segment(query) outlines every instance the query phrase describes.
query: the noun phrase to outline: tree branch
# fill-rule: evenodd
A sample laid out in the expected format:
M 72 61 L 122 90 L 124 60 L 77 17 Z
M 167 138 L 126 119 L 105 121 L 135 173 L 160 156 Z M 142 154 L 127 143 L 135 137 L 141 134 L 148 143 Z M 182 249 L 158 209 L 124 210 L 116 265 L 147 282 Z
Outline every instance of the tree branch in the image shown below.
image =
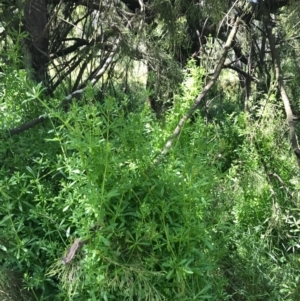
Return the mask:
M 43 115 L 33 120 L 18 127 L 11 129 L 7 131 L 8 135 L 11 136 L 19 134 L 27 130 L 32 128 L 38 124 L 43 123 L 47 118 L 47 116 Z
M 276 49 L 275 44 L 275 38 L 272 32 L 272 28 L 270 25 L 270 21 L 269 19 L 265 21 L 265 25 L 268 39 L 270 44 L 271 53 L 276 77 L 278 84 L 278 86 L 284 106 L 286 114 L 290 132 L 290 142 L 293 150 L 296 156 L 299 167 L 300 167 L 300 152 L 297 140 L 294 121 L 294 116 L 291 107 L 290 101 L 286 91 L 282 74 L 280 62 L 280 58 L 279 54 Z
M 87 40 L 83 39 L 78 39 L 74 44 L 66 48 L 60 50 L 52 54 L 51 57 L 57 58 L 61 56 L 64 56 L 71 53 L 75 51 L 80 47 L 83 46 L 88 45 L 91 43 Z
M 189 119 L 199 106 L 201 101 L 206 95 L 211 87 L 215 84 L 219 76 L 227 56 L 227 54 L 231 46 L 238 29 L 240 18 L 237 18 L 234 24 L 225 44 L 223 50 L 221 57 L 213 75 L 209 83 L 205 86 L 203 90 L 198 96 L 188 111 L 180 120 L 173 133 L 166 143 L 159 155 L 153 162 L 154 164 L 158 164 L 168 152 L 172 146 L 174 141 L 179 135 L 186 121 Z
M 94 74 L 94 76 L 91 80 L 91 84 L 94 85 L 102 76 L 109 67 L 111 65 L 113 58 L 120 43 L 120 38 L 117 38 L 113 47 L 113 50 L 105 62 L 102 66 L 98 68 Z M 32 128 L 38 124 L 44 122 L 47 118 L 46 114 L 41 116 L 33 120 L 18 127 L 11 129 L 7 131 L 8 135 L 12 136 L 23 132 Z M 68 110 L 68 107 L 73 97 L 74 98 L 78 98 L 85 91 L 86 87 L 86 84 L 84 87 L 71 93 L 66 97 L 62 101 L 60 105 L 62 107 L 66 110 Z
M 229 64 L 224 64 L 223 69 L 231 69 L 239 73 L 245 77 L 246 78 L 248 78 L 257 83 L 259 82 L 259 79 L 250 75 L 246 72 L 239 68 L 235 66 L 233 66 Z
M 106 60 L 103 65 L 98 67 L 94 72 L 93 74 L 94 74 L 93 78 L 89 79 L 91 80 L 91 84 L 94 86 L 102 76 L 107 69 L 108 69 L 112 62 L 113 58 L 120 43 L 120 38 L 117 38 L 114 45 L 111 53 Z M 66 110 L 68 110 L 68 107 L 72 99 L 73 98 L 77 98 L 83 93 L 86 88 L 87 83 L 86 82 L 84 87 L 72 92 L 62 101 L 61 106 Z

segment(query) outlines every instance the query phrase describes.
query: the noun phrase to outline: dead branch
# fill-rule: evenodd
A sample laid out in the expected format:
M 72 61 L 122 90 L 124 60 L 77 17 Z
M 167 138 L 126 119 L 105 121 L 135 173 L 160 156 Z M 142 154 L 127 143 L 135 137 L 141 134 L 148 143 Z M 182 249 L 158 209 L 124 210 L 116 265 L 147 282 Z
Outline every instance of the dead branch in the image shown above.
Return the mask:
M 171 136 L 168 140 L 158 156 L 153 162 L 156 166 L 164 157 L 168 152 L 172 146 L 174 141 L 179 135 L 186 121 L 189 119 L 199 106 L 201 101 L 206 95 L 211 87 L 215 84 L 220 74 L 227 56 L 227 54 L 231 46 L 237 32 L 240 21 L 238 17 L 234 24 L 225 44 L 223 50 L 221 57 L 213 75 L 209 83 L 205 86 L 203 90 L 198 96 L 186 114 L 181 118 Z
M 33 120 L 15 128 L 11 129 L 7 131 L 9 136 L 13 136 L 14 135 L 19 134 L 27 130 L 32 128 L 37 125 L 44 122 L 47 118 L 46 114 L 41 116 Z
M 65 257 L 62 258 L 62 262 L 63 264 L 67 264 L 71 262 L 74 257 L 76 253 L 84 244 L 88 242 L 88 240 L 86 240 L 76 239 L 70 248 Z
M 91 80 L 91 84 L 94 86 L 97 82 L 109 68 L 115 55 L 120 42 L 120 38 L 117 38 L 111 53 L 106 60 L 103 65 L 97 68 L 93 74 L 93 78 L 89 79 Z M 48 118 L 45 114 L 33 120 L 15 128 L 11 129 L 7 131 L 8 135 L 11 136 L 22 133 L 23 132 L 32 128 L 38 124 L 42 123 Z M 86 89 L 87 85 L 87 83 L 86 82 L 84 87 L 75 91 L 71 93 L 63 99 L 60 105 L 63 108 L 67 111 L 71 101 L 74 98 L 78 99 Z
M 91 239 L 96 233 L 96 230 L 99 229 L 99 226 L 96 222 L 90 230 L 89 230 L 91 234 L 90 237 L 83 239 L 75 239 L 74 243 L 71 246 L 66 254 L 67 255 L 62 258 L 62 263 L 65 264 L 67 264 L 71 262 L 75 255 L 77 251 L 79 251 L 84 244 L 88 243 Z
M 268 39 L 269 40 L 272 58 L 273 63 L 277 82 L 278 86 L 284 106 L 286 114 L 289 127 L 290 142 L 293 150 L 296 156 L 299 167 L 300 167 L 300 152 L 299 148 L 295 129 L 294 116 L 291 107 L 290 101 L 286 91 L 282 74 L 279 54 L 276 49 L 275 44 L 275 38 L 272 32 L 272 26 L 270 26 L 270 20 L 266 20 L 265 25 L 266 30 Z
M 115 42 L 111 53 L 106 60 L 103 65 L 98 67 L 93 73 L 93 78 L 89 79 L 92 85 L 94 86 L 108 69 L 110 67 L 117 50 L 118 47 L 120 43 L 120 38 L 117 38 Z M 61 105 L 66 111 L 72 99 L 72 98 L 76 98 L 84 92 L 87 86 L 86 82 L 84 87 L 75 91 L 71 93 L 62 101 Z

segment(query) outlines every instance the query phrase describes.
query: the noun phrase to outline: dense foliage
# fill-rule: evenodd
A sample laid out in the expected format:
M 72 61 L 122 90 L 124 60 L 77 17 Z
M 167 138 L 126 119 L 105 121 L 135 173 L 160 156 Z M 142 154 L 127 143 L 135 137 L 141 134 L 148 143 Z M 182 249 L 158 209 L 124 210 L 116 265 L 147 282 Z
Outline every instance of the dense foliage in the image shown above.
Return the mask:
M 117 1 L 113 2 L 39 1 L 40 19 L 27 19 L 36 13 L 33 1 L 10 4 L 0 0 L 1 13 L 13 12 L 11 20 L 4 13 L 0 21 L 1 35 L 5 38 L 0 46 L 0 137 L 0 228 L 0 296 L 1 300 L 133 300 L 236 300 L 298 300 L 300 291 L 299 234 L 300 229 L 299 182 L 299 150 L 297 146 L 299 99 L 299 10 L 293 1 L 205 1 Z M 33 28 L 44 23 L 44 31 Z

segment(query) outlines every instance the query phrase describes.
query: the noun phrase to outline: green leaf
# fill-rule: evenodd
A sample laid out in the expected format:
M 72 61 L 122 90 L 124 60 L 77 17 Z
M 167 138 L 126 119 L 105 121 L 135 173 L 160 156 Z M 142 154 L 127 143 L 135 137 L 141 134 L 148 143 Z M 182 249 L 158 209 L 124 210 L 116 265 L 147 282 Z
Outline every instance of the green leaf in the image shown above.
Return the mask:
M 173 268 L 172 270 L 170 270 L 166 276 L 166 279 L 169 280 L 174 272 Z
M 7 248 L 5 246 L 0 244 L 0 249 L 6 252 L 7 252 Z

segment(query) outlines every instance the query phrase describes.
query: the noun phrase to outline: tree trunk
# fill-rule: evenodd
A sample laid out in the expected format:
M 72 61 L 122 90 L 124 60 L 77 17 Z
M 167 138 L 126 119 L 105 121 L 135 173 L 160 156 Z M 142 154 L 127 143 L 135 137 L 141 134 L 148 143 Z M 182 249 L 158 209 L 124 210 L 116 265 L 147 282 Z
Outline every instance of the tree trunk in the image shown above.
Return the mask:
M 24 15 L 25 19 L 24 23 L 25 29 L 29 36 L 25 40 L 23 45 L 23 49 L 25 60 L 25 67 L 31 70 L 32 79 L 36 80 L 38 82 L 42 82 L 47 83 L 47 68 L 49 57 L 48 52 L 49 38 L 49 34 L 47 24 L 47 9 L 46 0 L 27 0 L 25 4 L 24 11 Z

